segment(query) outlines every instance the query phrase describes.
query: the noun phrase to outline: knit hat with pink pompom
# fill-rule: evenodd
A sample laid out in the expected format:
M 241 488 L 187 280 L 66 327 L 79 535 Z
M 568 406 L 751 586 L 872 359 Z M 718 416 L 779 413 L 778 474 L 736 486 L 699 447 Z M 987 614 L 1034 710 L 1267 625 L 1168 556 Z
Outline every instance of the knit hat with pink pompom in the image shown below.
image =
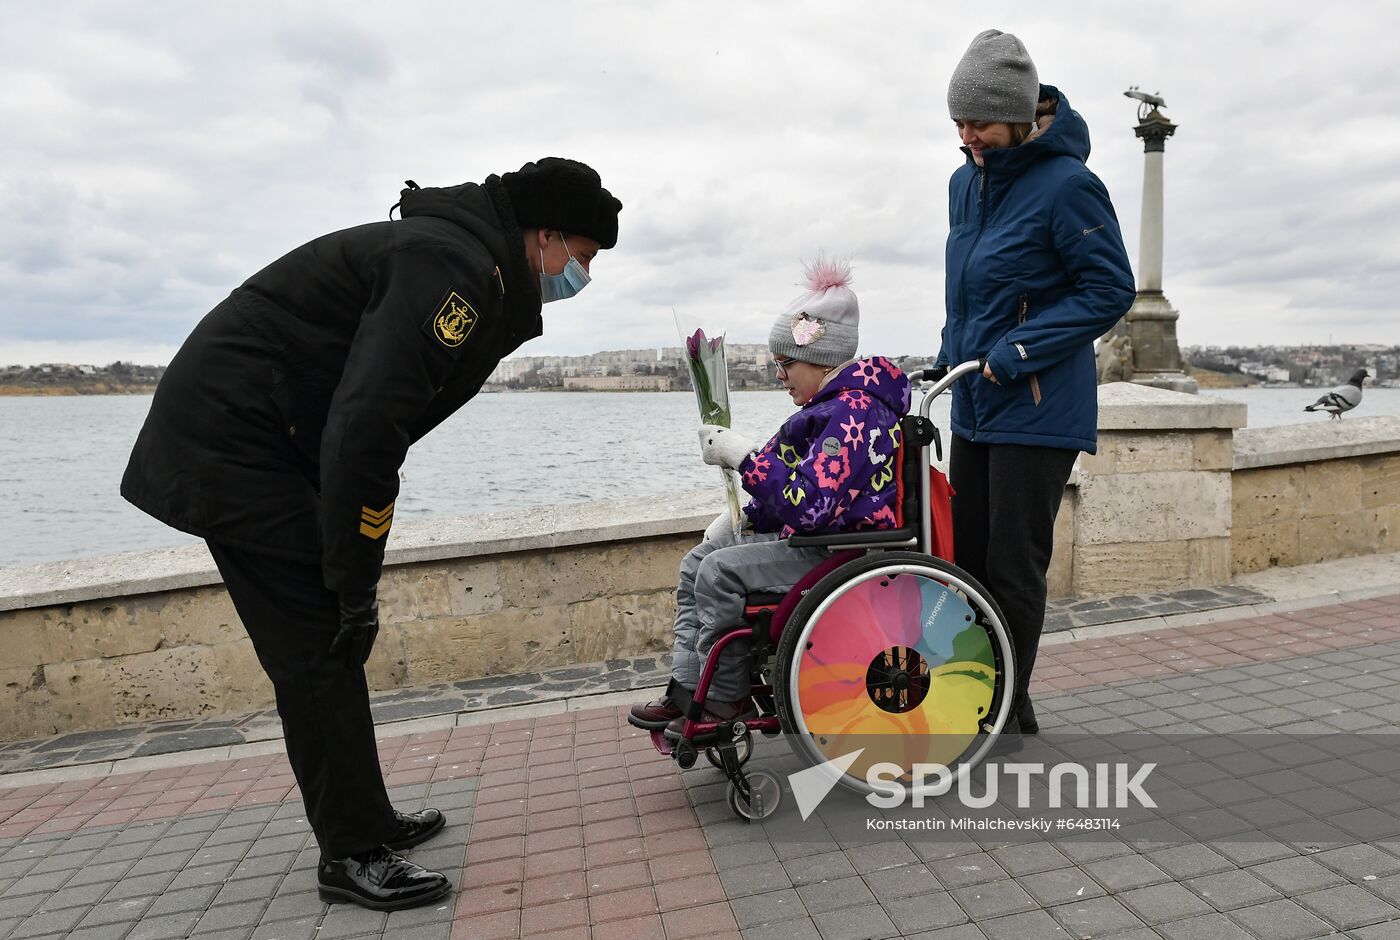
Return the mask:
M 818 365 L 835 366 L 855 356 L 858 343 L 859 308 L 856 296 L 849 286 L 852 280 L 849 262 L 842 260 L 828 260 L 820 255 L 811 265 L 804 265 L 806 290 L 779 315 L 770 332 L 769 347 L 774 357 L 791 358 Z

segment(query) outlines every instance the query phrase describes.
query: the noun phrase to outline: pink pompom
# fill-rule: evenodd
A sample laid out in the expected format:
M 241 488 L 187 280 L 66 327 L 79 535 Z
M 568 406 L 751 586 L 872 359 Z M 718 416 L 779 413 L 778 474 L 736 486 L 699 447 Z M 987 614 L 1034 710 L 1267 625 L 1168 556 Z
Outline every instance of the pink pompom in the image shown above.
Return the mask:
M 837 287 L 848 287 L 852 281 L 850 263 L 844 259 L 828 259 L 819 254 L 817 258 L 811 265 L 804 265 L 808 289 L 814 292 L 820 292 Z

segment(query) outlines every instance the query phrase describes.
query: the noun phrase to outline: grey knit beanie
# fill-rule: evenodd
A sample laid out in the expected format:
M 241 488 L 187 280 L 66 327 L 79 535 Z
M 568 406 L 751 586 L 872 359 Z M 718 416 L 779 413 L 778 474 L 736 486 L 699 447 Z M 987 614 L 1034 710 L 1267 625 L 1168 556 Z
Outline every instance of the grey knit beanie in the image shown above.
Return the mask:
M 953 72 L 948 91 L 950 118 L 1007 123 L 1034 123 L 1040 85 L 1036 68 L 1021 41 L 1011 34 L 990 28 L 976 36 Z
M 830 261 L 819 257 L 812 265 L 805 267 L 807 289 L 780 314 L 770 330 L 769 347 L 774 357 L 791 358 L 817 365 L 836 366 L 854 357 L 858 343 L 859 309 L 856 296 L 849 286 L 851 280 L 850 265 L 844 261 Z

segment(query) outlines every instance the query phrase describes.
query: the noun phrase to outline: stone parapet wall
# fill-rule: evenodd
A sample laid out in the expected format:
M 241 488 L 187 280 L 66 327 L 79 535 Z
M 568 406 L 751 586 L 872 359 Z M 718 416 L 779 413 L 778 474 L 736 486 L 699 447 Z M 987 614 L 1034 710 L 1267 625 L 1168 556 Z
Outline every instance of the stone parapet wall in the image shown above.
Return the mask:
M 366 669 L 371 689 L 382 690 L 607 660 L 669 650 L 678 563 L 722 505 L 717 493 L 705 492 L 658 499 L 586 504 L 395 527 L 380 588 L 381 631 Z M 0 670 L 0 740 L 15 740 L 137 722 L 254 711 L 272 706 L 274 696 L 207 551 L 201 546 L 0 571 L 0 647 L 6 651 Z M 476 537 L 461 542 L 464 529 Z
M 1377 416 L 1278 428 L 1246 429 L 1237 433 L 1232 520 L 1232 571 L 1237 574 L 1376 553 L 1400 551 L 1400 416 Z
M 1099 451 L 1079 457 L 1073 493 L 1073 520 L 1068 532 L 1057 532 L 1056 556 L 1071 555 L 1058 563 L 1070 571 L 1067 594 L 1086 596 L 1136 593 L 1146 590 L 1222 584 L 1229 581 L 1231 557 L 1233 430 L 1245 423 L 1244 405 L 1129 383 L 1111 383 L 1099 387 Z M 1064 584 L 1050 581 L 1051 595 L 1056 596 Z

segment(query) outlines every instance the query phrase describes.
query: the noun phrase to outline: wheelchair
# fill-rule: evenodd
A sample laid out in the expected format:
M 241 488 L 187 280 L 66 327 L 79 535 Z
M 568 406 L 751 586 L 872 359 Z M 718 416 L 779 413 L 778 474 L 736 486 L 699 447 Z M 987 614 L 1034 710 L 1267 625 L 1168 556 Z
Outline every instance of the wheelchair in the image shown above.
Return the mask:
M 688 771 L 701 753 L 728 778 L 727 803 L 739 818 L 758 821 L 775 813 L 783 795 L 782 783 L 769 771 L 745 771 L 757 735 L 783 735 L 804 762 L 837 777 L 835 782 L 862 795 L 875 791 L 867 772 L 877 764 L 899 766 L 906 790 L 934 797 L 947 789 L 917 776 L 916 764 L 939 764 L 951 778 L 968 774 L 992 749 L 1009 715 L 1015 673 L 1012 644 L 996 601 L 972 577 L 933 552 L 931 445 L 941 460 L 941 437 L 929 417 L 932 402 L 962 376 L 981 371 L 982 363 L 970 360 L 951 369 L 925 391 L 917 409 L 901 419 L 897 469 L 897 529 L 789 536 L 789 545 L 825 548 L 834 552 L 785 594 L 749 594 L 742 621 L 720 636 L 709 653 L 694 694 L 673 681 L 668 692 L 687 718 L 678 739 L 661 730 L 650 732 L 655 748 Z M 721 650 L 744 639 L 750 642 L 749 668 L 759 716 L 724 722 L 699 721 Z M 926 385 L 925 372 L 911 372 L 911 386 Z

